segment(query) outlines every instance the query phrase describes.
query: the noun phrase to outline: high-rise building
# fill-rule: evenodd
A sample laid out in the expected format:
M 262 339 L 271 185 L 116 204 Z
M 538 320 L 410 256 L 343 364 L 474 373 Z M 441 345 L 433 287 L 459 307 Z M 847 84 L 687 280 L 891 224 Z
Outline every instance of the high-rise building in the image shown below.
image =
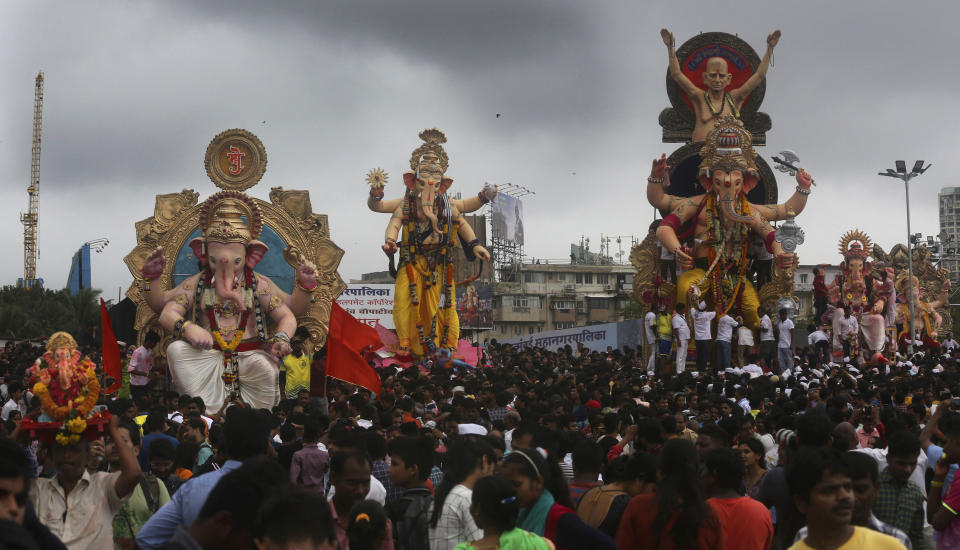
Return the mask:
M 960 248 L 960 187 L 943 187 L 939 193 L 939 208 L 940 236 L 946 243 L 943 250 L 941 267 L 948 270 L 953 284 L 960 282 L 960 254 L 957 253 Z

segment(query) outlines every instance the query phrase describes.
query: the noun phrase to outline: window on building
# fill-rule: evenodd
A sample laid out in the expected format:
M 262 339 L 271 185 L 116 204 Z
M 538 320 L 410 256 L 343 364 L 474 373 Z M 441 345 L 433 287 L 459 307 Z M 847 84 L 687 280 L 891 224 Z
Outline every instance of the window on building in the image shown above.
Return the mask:
M 560 281 L 566 281 L 566 273 L 562 272 L 560 272 L 557 274 L 559 282 Z
M 574 328 L 574 322 L 555 322 L 554 325 L 556 330 Z
M 576 273 L 576 284 L 583 284 L 584 280 L 583 273 Z
M 523 334 L 523 326 L 518 324 L 513 326 L 513 333 L 518 336 Z
M 609 300 L 604 298 L 587 298 L 588 305 L 591 310 L 604 309 L 609 309 Z
M 584 313 L 585 311 L 585 306 L 584 301 L 577 301 L 576 304 L 576 309 L 577 313 Z
M 522 308 L 536 308 L 538 309 L 542 307 L 541 297 L 537 295 L 515 295 L 511 296 L 503 296 L 503 307 Z
M 555 278 L 555 273 L 553 272 L 548 272 L 547 275 L 547 279 L 550 280 L 554 280 Z
M 800 283 L 802 284 L 806 284 L 808 279 L 808 274 L 804 273 L 802 274 L 800 274 Z
M 584 276 L 584 284 L 593 284 L 593 273 L 585 273 Z
M 529 326 L 528 327 L 528 334 L 532 335 L 533 334 L 536 332 L 537 332 L 537 328 L 535 325 L 531 325 Z
M 545 272 L 524 272 L 524 282 L 529 283 L 545 283 Z
M 605 285 L 609 284 L 609 274 L 603 273 L 599 274 L 597 274 L 597 283 L 600 284 Z
M 575 302 L 571 300 L 559 300 L 553 302 L 553 309 L 559 311 L 567 312 L 575 307 Z

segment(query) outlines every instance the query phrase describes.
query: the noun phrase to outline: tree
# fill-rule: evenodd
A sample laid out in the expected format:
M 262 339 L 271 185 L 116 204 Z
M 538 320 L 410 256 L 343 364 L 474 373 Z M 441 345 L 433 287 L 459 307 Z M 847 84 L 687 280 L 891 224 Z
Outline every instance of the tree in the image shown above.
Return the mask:
M 99 290 L 83 289 L 76 295 L 72 295 L 66 290 L 54 290 L 38 288 L 27 289 L 8 286 L 0 289 L 0 337 L 8 339 L 37 339 L 47 337 L 56 331 L 65 331 L 71 334 L 81 346 L 95 343 L 94 336 L 99 323 Z
M 638 319 L 643 318 L 647 310 L 647 306 L 631 298 L 628 301 L 626 306 L 621 311 L 624 320 Z

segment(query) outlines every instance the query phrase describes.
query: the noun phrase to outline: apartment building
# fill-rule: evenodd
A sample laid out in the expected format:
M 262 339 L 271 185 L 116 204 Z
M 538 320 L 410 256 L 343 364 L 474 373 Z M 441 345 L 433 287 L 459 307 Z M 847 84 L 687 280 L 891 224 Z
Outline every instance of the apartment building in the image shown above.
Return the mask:
M 521 264 L 516 282 L 496 282 L 494 289 L 494 329 L 488 336 L 494 338 L 510 338 L 546 331 L 595 324 L 623 321 L 622 310 L 627 305 L 632 287 L 634 268 L 630 264 L 615 265 L 542 264 Z

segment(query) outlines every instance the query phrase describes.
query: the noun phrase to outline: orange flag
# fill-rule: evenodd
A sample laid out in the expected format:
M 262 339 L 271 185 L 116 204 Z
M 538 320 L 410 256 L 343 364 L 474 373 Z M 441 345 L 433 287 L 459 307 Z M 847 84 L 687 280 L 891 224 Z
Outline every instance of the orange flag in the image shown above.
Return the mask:
M 384 346 L 375 329 L 357 320 L 333 301 L 327 343 L 327 362 L 326 375 L 366 388 L 378 396 L 380 392 L 380 376 L 363 358 L 364 351 Z
M 114 382 L 110 387 L 103 390 L 103 394 L 109 394 L 117 392 L 121 388 L 122 382 L 121 363 L 120 352 L 110 318 L 105 304 L 102 298 L 100 299 L 101 319 L 101 333 L 102 337 L 101 344 L 102 365 L 106 376 L 113 378 Z

